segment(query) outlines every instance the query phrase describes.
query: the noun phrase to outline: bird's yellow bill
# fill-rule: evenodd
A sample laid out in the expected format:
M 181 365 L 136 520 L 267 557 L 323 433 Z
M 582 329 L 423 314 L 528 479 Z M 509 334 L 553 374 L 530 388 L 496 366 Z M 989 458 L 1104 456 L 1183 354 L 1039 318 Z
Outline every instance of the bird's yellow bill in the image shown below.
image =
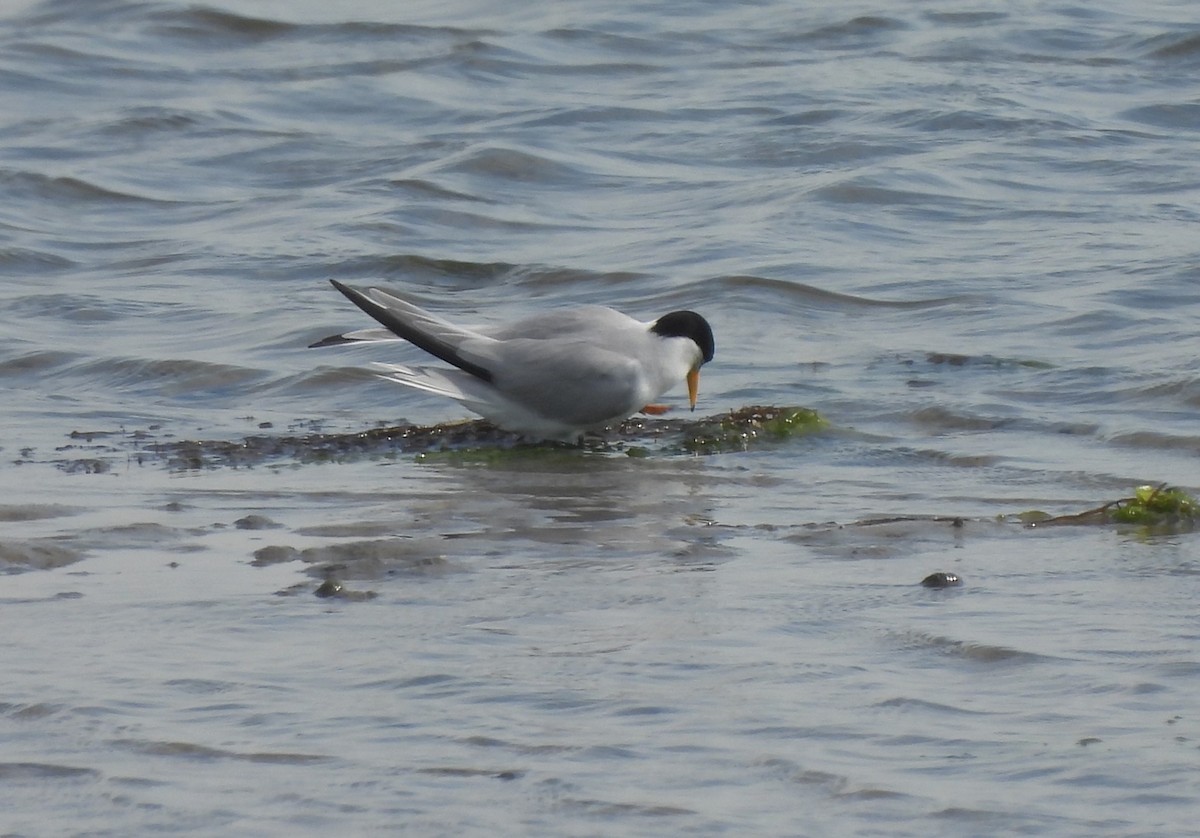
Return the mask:
M 697 399 L 699 376 L 699 369 L 694 367 L 687 375 L 686 380 L 688 388 L 689 401 L 691 409 L 694 411 Z

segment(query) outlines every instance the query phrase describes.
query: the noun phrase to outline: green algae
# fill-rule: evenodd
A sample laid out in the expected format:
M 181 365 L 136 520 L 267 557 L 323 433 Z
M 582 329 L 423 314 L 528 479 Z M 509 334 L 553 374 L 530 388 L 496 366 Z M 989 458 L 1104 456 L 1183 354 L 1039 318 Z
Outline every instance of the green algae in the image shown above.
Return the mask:
M 711 454 L 745 450 L 755 443 L 784 441 L 816 432 L 829 427 L 829 423 L 814 410 L 800 407 L 781 407 L 749 406 L 709 420 L 702 420 L 689 429 L 681 444 L 683 450 L 698 454 Z
M 1133 497 L 1125 500 L 1111 511 L 1112 520 L 1118 523 L 1132 524 L 1157 528 L 1177 526 L 1184 523 L 1193 524 L 1200 515 L 1200 509 L 1196 500 L 1181 489 L 1168 487 L 1164 484 L 1156 487 L 1144 485 L 1137 488 Z
M 1050 514 L 1040 510 L 1028 510 L 1014 515 L 1019 522 L 1028 526 L 1034 526 L 1045 522 L 1054 518 Z
M 1030 511 L 1018 514 L 1016 518 L 1029 527 L 1085 525 L 1131 525 L 1146 533 L 1168 533 L 1192 531 L 1200 517 L 1200 502 L 1181 489 L 1160 484 L 1138 486 L 1131 497 L 1118 499 L 1078 513 L 1050 517 L 1041 511 Z

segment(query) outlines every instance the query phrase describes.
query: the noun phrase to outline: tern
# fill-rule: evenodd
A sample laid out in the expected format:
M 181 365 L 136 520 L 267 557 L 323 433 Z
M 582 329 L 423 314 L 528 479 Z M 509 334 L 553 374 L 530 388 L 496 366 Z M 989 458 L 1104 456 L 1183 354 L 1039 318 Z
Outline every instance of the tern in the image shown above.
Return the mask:
M 360 290 L 331 279 L 334 287 L 384 327 L 333 335 L 313 343 L 312 348 L 364 342 L 405 340 L 452 366 L 447 368 L 377 363 L 372 365 L 383 378 L 423 391 L 449 397 L 503 429 L 530 437 L 576 443 L 584 433 L 624 419 L 638 412 L 661 414 L 671 409 L 654 401 L 681 381 L 686 381 L 691 409 L 695 410 L 700 367 L 714 358 L 714 337 L 708 321 L 693 311 L 674 311 L 647 323 L 607 307 L 595 305 L 549 311 L 500 326 L 473 328 L 461 327 L 375 286 Z

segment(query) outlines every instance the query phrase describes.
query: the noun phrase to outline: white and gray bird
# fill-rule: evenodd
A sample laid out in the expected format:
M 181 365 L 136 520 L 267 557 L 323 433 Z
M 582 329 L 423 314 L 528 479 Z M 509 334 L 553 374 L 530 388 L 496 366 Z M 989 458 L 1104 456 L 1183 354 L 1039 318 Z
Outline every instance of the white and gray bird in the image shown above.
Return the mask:
M 452 365 L 452 369 L 377 363 L 372 365 L 382 377 L 417 389 L 449 397 L 503 429 L 533 437 L 574 442 L 585 432 L 642 412 L 661 414 L 670 408 L 653 402 L 682 380 L 687 383 L 691 408 L 695 408 L 700 367 L 714 357 L 714 338 L 707 320 L 693 311 L 674 311 L 650 322 L 642 322 L 608 307 L 592 306 L 552 310 L 500 326 L 475 329 L 460 327 L 376 287 L 360 290 L 331 279 L 332 284 L 353 303 L 384 326 L 327 337 L 310 345 L 317 347 L 363 342 L 405 340 Z

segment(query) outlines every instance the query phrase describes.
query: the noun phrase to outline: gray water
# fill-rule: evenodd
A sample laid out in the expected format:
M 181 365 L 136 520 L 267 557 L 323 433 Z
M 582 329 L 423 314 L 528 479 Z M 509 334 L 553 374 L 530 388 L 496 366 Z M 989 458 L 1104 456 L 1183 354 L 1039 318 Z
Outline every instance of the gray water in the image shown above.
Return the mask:
M 11 835 L 215 834 L 616 835 L 1186 835 L 1200 816 L 1198 538 L 1111 526 L 1024 528 L 1011 516 L 1032 509 L 1067 515 L 1128 495 L 1143 482 L 1199 488 L 1200 10 L 1192 3 L 559 3 L 211 2 L 62 1 L 5 3 L 0 24 L 0 560 L 0 832 Z M 490 323 L 559 305 L 603 302 L 644 318 L 693 307 L 713 322 L 718 352 L 701 379 L 700 415 L 757 404 L 810 406 L 831 422 L 824 432 L 710 456 L 551 452 L 489 459 L 378 453 L 321 464 L 288 455 L 249 465 L 185 468 L 159 454 L 169 442 L 328 432 L 466 418 L 459 406 L 372 379 L 370 360 L 417 361 L 414 347 L 306 350 L 317 337 L 369 324 L 325 282 L 382 283 L 453 319 Z M 930 591 L 917 583 L 934 570 L 958 574 L 962 586 Z M 343 586 L 340 598 L 313 595 L 327 576 Z

